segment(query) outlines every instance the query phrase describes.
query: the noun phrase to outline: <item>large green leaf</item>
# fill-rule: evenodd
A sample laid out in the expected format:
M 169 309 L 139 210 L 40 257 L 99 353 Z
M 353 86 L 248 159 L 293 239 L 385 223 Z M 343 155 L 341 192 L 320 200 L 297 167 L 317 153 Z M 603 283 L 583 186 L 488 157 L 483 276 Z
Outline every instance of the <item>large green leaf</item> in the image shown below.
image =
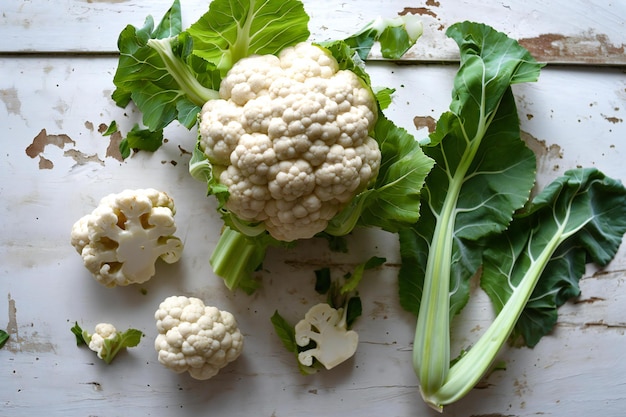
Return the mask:
M 308 26 L 309 18 L 301 2 L 297 0 L 272 1 L 268 0 L 215 0 L 210 3 L 209 11 L 187 30 L 194 40 L 194 53 L 212 63 L 224 72 L 230 69 L 239 59 L 254 54 L 276 54 L 286 47 L 308 39 L 309 35 Z
M 400 232 L 402 265 L 399 276 L 400 300 L 403 307 L 418 314 L 413 359 L 425 398 L 439 389 L 446 379 L 450 358 L 450 320 L 465 304 L 469 296 L 469 279 L 477 270 L 481 261 L 480 247 L 474 244 L 485 237 L 503 231 L 511 220 L 514 212 L 522 207 L 527 200 L 535 180 L 535 156 L 520 139 L 519 122 L 511 85 L 515 83 L 536 80 L 541 67 L 524 48 L 512 39 L 488 26 L 470 22 L 461 22 L 450 27 L 446 34 L 457 42 L 460 50 L 461 64 L 455 78 L 450 110 L 441 116 L 424 152 L 436 161 L 422 193 L 421 218 L 411 229 Z
M 591 261 L 602 266 L 608 263 L 614 256 L 626 231 L 626 190 L 620 182 L 607 177 L 595 168 L 570 170 L 550 185 L 534 199 L 529 209 L 513 222 L 510 229 L 489 243 L 489 248 L 484 253 L 484 269 L 480 284 L 490 297 L 498 313 L 502 310 L 522 281 L 533 281 L 536 285 L 513 331 L 513 338 L 532 347 L 546 334 L 551 331 L 557 319 L 557 308 L 569 299 L 581 293 L 577 283 L 585 272 L 585 265 Z
M 196 59 L 191 59 L 192 39 L 182 32 L 181 15 L 179 0 L 175 0 L 171 8 L 167 11 L 159 25 L 154 29 L 154 19 L 149 15 L 143 27 L 139 28 L 129 25 L 121 32 L 118 41 L 120 55 L 116 72 L 113 79 L 116 89 L 112 95 L 118 106 L 125 107 L 131 99 L 143 114 L 143 123 L 151 132 L 160 130 L 175 120 L 179 120 L 183 125 L 190 128 L 196 123 L 196 116 L 201 106 L 206 100 L 217 97 L 215 76 L 211 74 L 217 71 L 205 60 L 204 65 Z

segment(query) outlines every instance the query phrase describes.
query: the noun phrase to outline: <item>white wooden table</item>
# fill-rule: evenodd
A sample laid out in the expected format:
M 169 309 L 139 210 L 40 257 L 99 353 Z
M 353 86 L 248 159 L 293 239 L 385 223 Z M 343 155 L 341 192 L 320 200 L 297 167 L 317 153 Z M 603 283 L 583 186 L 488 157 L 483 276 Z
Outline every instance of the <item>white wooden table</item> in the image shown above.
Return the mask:
M 437 415 L 422 403 L 410 360 L 415 318 L 399 308 L 395 282 L 399 264 L 398 245 L 394 235 L 375 231 L 359 231 L 351 238 L 349 254 L 331 253 L 321 241 L 304 242 L 295 250 L 271 250 L 262 273 L 263 288 L 252 296 L 228 292 L 207 263 L 221 226 L 213 201 L 204 197 L 204 186 L 187 175 L 187 164 L 196 134 L 175 126 L 165 132 L 169 142 L 153 155 L 142 153 L 121 163 L 99 130 L 115 119 L 125 132 L 140 118 L 134 111 L 116 108 L 111 99 L 117 34 L 128 23 L 140 26 L 148 13 L 159 19 L 171 3 L 167 0 L 149 1 L 129 0 L 4 0 L 0 6 L 0 310 L 0 327 L 10 332 L 10 340 L 0 352 L 0 416 L 58 415 L 63 416 L 375 416 L 400 417 Z M 422 14 L 426 33 L 402 65 L 374 61 L 368 64 L 375 84 L 398 89 L 388 116 L 420 137 L 448 105 L 456 57 L 455 47 L 442 33 L 449 24 L 466 19 L 487 23 L 522 41 L 539 60 L 549 61 L 538 82 L 515 87 L 524 136 L 538 154 L 540 187 L 575 166 L 596 166 L 610 176 L 626 180 L 626 54 L 626 3 L 621 1 L 432 1 L 307 1 L 313 39 L 343 38 L 377 16 L 406 12 Z M 448 416 L 622 416 L 626 411 L 626 250 L 624 244 L 611 264 L 602 271 L 590 269 L 581 282 L 583 296 L 563 307 L 555 330 L 534 349 L 504 350 L 507 370 L 493 373 L 464 399 L 444 410 Z M 176 200 L 178 234 L 186 242 L 182 260 L 174 265 L 159 264 L 156 277 L 145 285 L 106 289 L 92 279 L 68 241 L 72 224 L 108 193 L 152 186 L 166 191 Z M 320 298 L 313 292 L 314 270 L 327 265 L 340 274 L 372 255 L 387 257 L 385 267 L 367 276 L 361 291 L 365 311 L 355 326 L 361 337 L 356 357 L 333 371 L 302 377 L 268 321 L 275 309 L 293 322 Z M 243 356 L 213 379 L 201 382 L 171 372 L 158 364 L 152 342 L 156 334 L 153 314 L 161 300 L 172 294 L 194 295 L 235 314 L 247 339 Z M 142 343 L 107 366 L 89 350 L 77 348 L 70 328 L 76 320 L 88 329 L 102 320 L 144 331 Z M 465 346 L 488 325 L 492 309 L 480 293 L 456 324 L 468 337 L 454 343 Z M 204 0 L 182 0 L 185 20 L 190 24 L 208 6 Z

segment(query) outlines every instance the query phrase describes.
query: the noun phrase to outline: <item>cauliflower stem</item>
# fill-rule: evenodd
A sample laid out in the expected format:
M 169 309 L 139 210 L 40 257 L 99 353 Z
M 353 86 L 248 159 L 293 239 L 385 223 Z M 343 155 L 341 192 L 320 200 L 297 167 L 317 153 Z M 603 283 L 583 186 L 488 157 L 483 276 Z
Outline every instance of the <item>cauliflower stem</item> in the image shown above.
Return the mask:
M 227 226 L 225 226 L 218 242 L 210 258 L 210 263 L 215 273 L 219 276 L 224 278 L 224 282 L 227 287 L 232 290 L 238 288 L 248 293 L 252 293 L 259 285 L 258 281 L 254 280 L 251 274 L 260 267 L 264 259 L 269 242 L 247 236 Z

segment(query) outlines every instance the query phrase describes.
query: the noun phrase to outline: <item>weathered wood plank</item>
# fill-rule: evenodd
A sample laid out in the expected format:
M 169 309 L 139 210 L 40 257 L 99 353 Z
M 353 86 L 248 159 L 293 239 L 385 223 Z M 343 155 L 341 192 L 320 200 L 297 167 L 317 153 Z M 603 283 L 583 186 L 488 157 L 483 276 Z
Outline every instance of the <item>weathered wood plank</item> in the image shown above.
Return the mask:
M 331 253 L 322 242 L 306 242 L 293 251 L 272 250 L 263 271 L 264 287 L 252 297 L 227 291 L 206 262 L 222 224 L 211 200 L 206 199 L 204 186 L 189 177 L 186 166 L 196 135 L 180 127 L 167 130 L 168 143 L 154 155 L 142 154 L 121 163 L 114 152 L 115 138 L 104 138 L 98 130 L 116 119 L 124 132 L 140 118 L 132 108 L 117 109 L 110 98 L 116 58 L 1 57 L 0 73 L 13 75 L 0 78 L 0 196 L 0 297 L 0 319 L 11 333 L 11 340 L 0 352 L 0 396 L 5 412 L 12 416 L 53 415 L 146 415 L 311 416 L 370 416 L 438 415 L 423 404 L 418 393 L 417 381 L 410 366 L 414 319 L 398 307 L 395 279 L 399 262 L 396 237 L 376 231 L 359 231 L 351 240 L 350 254 Z M 590 269 L 582 283 L 583 296 L 563 308 L 557 329 L 534 349 L 506 349 L 501 356 L 508 370 L 491 374 L 467 398 L 445 410 L 447 416 L 620 415 L 626 406 L 626 367 L 623 356 L 626 309 L 626 247 L 622 246 L 615 260 L 603 272 Z M 539 182 L 542 186 L 564 170 L 580 165 L 593 165 L 618 178 L 626 178 L 622 157 L 626 144 L 626 86 L 620 70 L 546 68 L 538 83 L 516 86 L 522 128 L 539 157 Z M 174 265 L 159 265 L 158 276 L 144 285 L 145 295 L 136 287 L 104 289 L 89 276 L 69 242 L 70 226 L 106 193 L 147 186 L 162 188 L 176 198 L 179 233 L 186 245 L 182 261 Z M 317 297 L 313 290 L 313 270 L 329 264 L 339 274 L 371 255 L 386 256 L 386 266 L 368 276 L 361 291 L 365 312 L 358 325 L 361 343 L 354 360 L 331 372 L 307 378 L 297 373 L 291 355 L 284 351 L 268 320 L 276 308 L 287 318 L 295 321 Z M 202 383 L 173 374 L 157 363 L 152 341 L 156 334 L 152 315 L 162 298 L 177 293 L 197 296 L 235 313 L 247 338 L 245 355 L 216 378 Z M 375 62 L 369 66 L 375 84 L 398 90 L 388 115 L 420 138 L 427 134 L 428 124 L 447 108 L 454 69 L 453 65 L 396 65 Z M 78 349 L 69 330 L 75 320 L 87 327 L 104 320 L 141 329 L 146 335 L 140 346 L 119 357 L 109 368 L 88 351 Z M 456 348 L 470 344 L 490 322 L 491 308 L 481 293 L 454 324 L 468 336 L 455 339 Z
M 581 0 L 547 2 L 539 0 L 516 1 L 512 0 L 473 2 L 462 0 L 447 1 L 423 0 L 417 4 L 399 0 L 384 1 L 374 0 L 349 0 L 340 2 L 304 0 L 305 6 L 311 17 L 310 28 L 313 40 L 339 39 L 351 34 L 378 16 L 392 16 L 409 13 L 421 15 L 424 25 L 424 36 L 404 59 L 411 61 L 448 61 L 458 59 L 456 47 L 445 35 L 445 29 L 453 23 L 464 20 L 483 22 L 518 39 L 541 61 L 563 64 L 626 65 L 626 30 L 626 2 L 606 2 L 602 0 L 585 1 Z M 158 20 L 171 4 L 171 0 L 158 0 L 149 2 L 109 0 L 70 0 L 62 3 L 52 0 L 25 1 L 19 0 L 8 0 L 3 3 L 0 19 L 0 53 L 62 52 L 81 53 L 115 53 L 118 33 L 128 24 L 141 25 L 148 14 L 152 15 Z M 190 24 L 207 8 L 208 0 L 187 0 L 182 2 L 185 24 Z M 372 59 L 380 58 L 377 54 L 373 54 Z

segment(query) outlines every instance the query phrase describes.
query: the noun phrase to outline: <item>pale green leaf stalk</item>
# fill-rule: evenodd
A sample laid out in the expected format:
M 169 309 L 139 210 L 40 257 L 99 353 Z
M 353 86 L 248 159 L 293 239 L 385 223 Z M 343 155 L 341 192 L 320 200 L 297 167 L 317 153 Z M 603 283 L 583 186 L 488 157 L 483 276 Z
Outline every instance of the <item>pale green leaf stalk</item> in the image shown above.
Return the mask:
M 556 322 L 556 310 L 567 298 L 553 299 L 552 294 L 566 293 L 571 295 L 569 288 L 582 277 L 585 271 L 584 264 L 590 260 L 601 266 L 607 265 L 616 253 L 626 229 L 626 189 L 619 181 L 609 178 L 594 168 L 570 170 L 551 184 L 534 199 L 530 207 L 513 221 L 511 227 L 502 235 L 488 241 L 490 247 L 485 252 L 485 269 L 480 284 L 490 296 L 499 313 L 486 331 L 464 356 L 451 367 L 444 383 L 439 389 L 425 396 L 425 400 L 436 408 L 455 402 L 468 393 L 488 371 L 499 352 L 516 327 L 525 310 L 532 307 L 530 300 L 542 299 L 541 308 L 545 310 L 549 306 L 554 313 L 554 320 L 548 320 L 547 326 L 532 321 L 519 327 L 535 326 L 531 335 L 525 336 L 527 344 L 532 346 L 542 336 L 548 333 Z M 567 280 L 554 281 L 553 264 L 569 275 Z M 580 292 L 576 286 L 572 295 L 576 295 Z

